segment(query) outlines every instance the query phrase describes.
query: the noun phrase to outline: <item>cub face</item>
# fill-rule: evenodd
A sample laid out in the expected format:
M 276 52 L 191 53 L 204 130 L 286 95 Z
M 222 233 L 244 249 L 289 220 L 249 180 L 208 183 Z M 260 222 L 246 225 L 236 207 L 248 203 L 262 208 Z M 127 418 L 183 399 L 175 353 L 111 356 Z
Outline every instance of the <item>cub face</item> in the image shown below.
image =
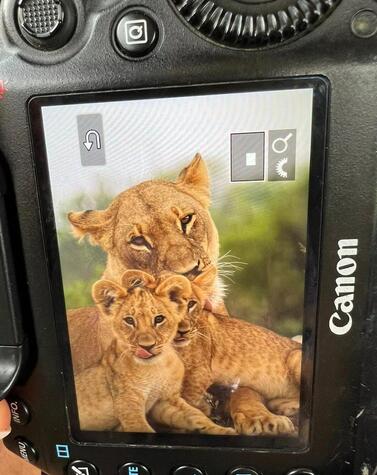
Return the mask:
M 191 288 L 188 280 L 181 276 L 172 276 L 157 285 L 153 277 L 141 271 L 131 270 L 125 272 L 122 278 L 122 285 L 106 280 L 100 280 L 93 285 L 92 293 L 93 298 L 101 313 L 102 317 L 107 319 L 107 324 L 111 325 L 116 342 L 121 351 L 131 355 L 139 362 L 153 361 L 170 345 L 176 335 L 179 322 L 185 317 L 187 306 L 187 300 L 191 293 Z
M 174 347 L 184 347 L 190 344 L 191 340 L 198 330 L 198 326 L 201 315 L 205 307 L 207 297 L 214 285 L 217 275 L 217 271 L 215 266 L 209 265 L 204 271 L 191 282 L 191 294 L 188 300 L 184 318 L 179 322 L 176 336 L 174 339 Z
M 108 256 L 104 277 L 119 282 L 124 271 L 128 269 L 139 269 L 156 276 L 165 271 L 185 275 L 191 279 L 198 275 L 207 264 L 217 261 L 219 251 L 218 234 L 209 212 L 210 195 L 208 171 L 204 162 L 198 153 L 189 165 L 182 170 L 175 182 L 152 180 L 141 183 L 125 191 L 117 196 L 106 210 L 91 210 L 69 213 L 68 217 L 76 237 L 81 238 L 87 235 L 92 244 L 101 246 Z

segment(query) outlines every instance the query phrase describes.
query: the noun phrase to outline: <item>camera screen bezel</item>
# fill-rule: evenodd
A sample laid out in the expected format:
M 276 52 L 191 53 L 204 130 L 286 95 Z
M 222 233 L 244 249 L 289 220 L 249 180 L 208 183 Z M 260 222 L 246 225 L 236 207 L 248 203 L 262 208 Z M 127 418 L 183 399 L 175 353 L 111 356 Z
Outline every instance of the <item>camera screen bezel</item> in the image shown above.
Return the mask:
M 313 398 L 318 296 L 319 282 L 319 270 L 323 197 L 329 85 L 323 77 L 310 77 L 230 83 L 139 89 L 123 91 L 109 91 L 34 97 L 29 101 L 29 117 L 31 127 L 39 203 L 43 226 L 43 238 L 49 270 L 51 296 L 53 304 L 56 329 L 60 346 L 59 350 L 63 361 L 67 415 L 72 442 L 86 445 L 91 444 L 154 447 L 228 448 L 254 451 L 281 452 L 295 452 L 307 450 L 310 446 L 311 424 L 313 416 L 312 405 Z M 265 91 L 291 90 L 293 89 L 313 89 L 312 135 L 308 207 L 307 252 L 305 287 L 305 302 L 303 359 L 304 377 L 301 388 L 301 400 L 303 407 L 300 412 L 304 419 L 310 421 L 304 440 L 297 438 L 275 437 L 263 437 L 252 438 L 244 436 L 234 437 L 187 434 L 135 434 L 79 431 L 77 408 L 71 357 L 67 350 L 70 346 L 69 341 L 54 214 L 52 200 L 46 149 L 43 129 L 42 108 L 46 106 L 133 100 L 142 99 Z

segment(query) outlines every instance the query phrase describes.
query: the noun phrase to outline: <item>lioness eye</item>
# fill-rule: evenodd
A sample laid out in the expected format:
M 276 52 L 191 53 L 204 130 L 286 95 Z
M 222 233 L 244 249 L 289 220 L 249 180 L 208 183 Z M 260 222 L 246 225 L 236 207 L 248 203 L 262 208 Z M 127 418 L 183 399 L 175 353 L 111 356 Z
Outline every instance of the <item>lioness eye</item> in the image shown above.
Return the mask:
M 180 219 L 181 222 L 181 226 L 184 233 L 186 232 L 187 225 L 192 221 L 193 215 L 191 214 L 189 214 Z
M 133 318 L 129 316 L 125 317 L 124 316 L 123 320 L 125 323 L 131 326 L 135 326 L 135 322 Z
M 156 325 L 160 324 L 165 320 L 165 316 L 161 315 L 157 315 L 154 319 L 154 324 Z
M 145 239 L 143 236 L 135 236 L 131 238 L 130 242 L 133 244 L 137 246 L 149 246 L 149 244 Z
M 146 250 L 150 251 L 152 250 L 152 246 L 144 237 L 139 235 L 140 236 L 134 236 L 130 239 L 129 243 L 135 246 L 141 250 L 143 249 Z

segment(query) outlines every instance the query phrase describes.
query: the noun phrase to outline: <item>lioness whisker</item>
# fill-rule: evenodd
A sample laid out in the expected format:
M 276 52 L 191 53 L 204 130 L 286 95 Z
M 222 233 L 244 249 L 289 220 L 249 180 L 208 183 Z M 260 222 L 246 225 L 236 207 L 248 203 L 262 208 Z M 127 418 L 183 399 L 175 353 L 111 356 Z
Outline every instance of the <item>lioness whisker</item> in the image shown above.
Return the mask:
M 230 282 L 234 284 L 236 282 L 228 275 L 223 275 L 223 277 L 230 281 Z
M 225 261 L 218 264 L 218 267 L 222 267 L 243 266 L 248 264 L 246 262 L 236 261 Z

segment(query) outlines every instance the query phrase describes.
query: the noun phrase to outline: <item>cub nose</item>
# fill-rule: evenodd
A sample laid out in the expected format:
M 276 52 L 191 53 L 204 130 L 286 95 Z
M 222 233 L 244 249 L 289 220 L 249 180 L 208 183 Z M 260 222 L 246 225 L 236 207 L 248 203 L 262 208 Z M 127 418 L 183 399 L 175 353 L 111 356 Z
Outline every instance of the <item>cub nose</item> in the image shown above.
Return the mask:
M 156 344 L 147 345 L 139 344 L 140 347 L 147 351 L 150 351 L 155 345 Z
M 184 321 L 180 323 L 178 327 L 178 332 L 183 335 L 189 332 L 190 330 L 190 324 L 186 321 Z

